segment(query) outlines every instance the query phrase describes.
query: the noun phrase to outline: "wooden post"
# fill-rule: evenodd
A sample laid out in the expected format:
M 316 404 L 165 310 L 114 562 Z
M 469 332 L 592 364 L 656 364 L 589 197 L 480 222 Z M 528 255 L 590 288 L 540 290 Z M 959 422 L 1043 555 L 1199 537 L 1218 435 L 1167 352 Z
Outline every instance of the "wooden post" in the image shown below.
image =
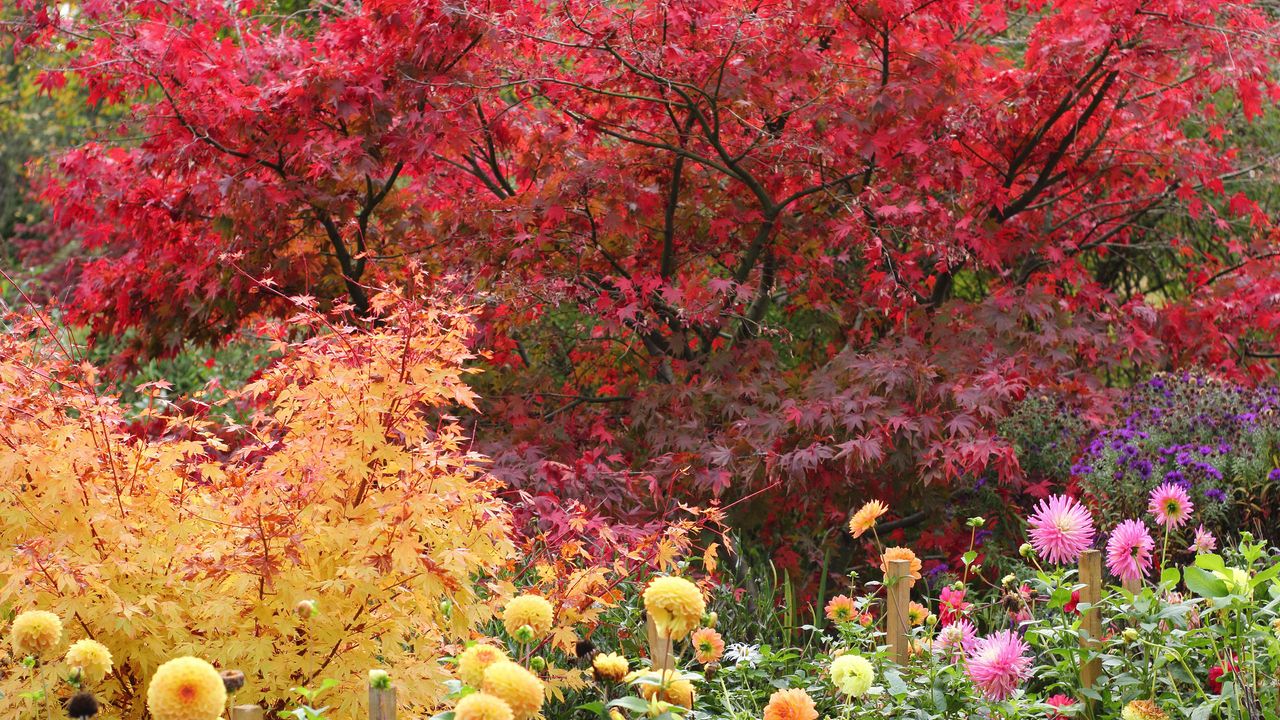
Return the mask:
M 243 705 L 232 707 L 230 711 L 229 720 L 264 720 L 264 709 L 257 705 Z
M 650 658 L 653 670 L 661 674 L 668 670 L 673 668 L 672 657 L 673 641 L 669 638 L 663 638 L 659 635 L 656 624 L 652 617 L 646 614 L 646 633 L 649 645 Z
M 1141 593 L 1143 586 L 1143 582 L 1142 578 L 1138 578 L 1134 579 L 1126 579 L 1122 581 L 1122 587 L 1126 590 L 1135 595 Z
M 910 562 L 905 560 L 890 560 L 884 578 L 887 599 L 886 612 L 886 628 L 891 659 L 898 664 L 906 664 L 909 654 L 909 640 L 910 568 Z
M 1087 549 L 1081 555 L 1079 561 L 1079 581 L 1083 586 L 1080 591 L 1080 601 L 1089 604 L 1090 608 L 1083 615 L 1081 628 L 1087 637 L 1081 638 L 1082 646 L 1093 649 L 1099 646 L 1101 635 L 1101 619 L 1099 606 L 1103 582 L 1101 550 Z M 1082 688 L 1092 688 L 1100 673 L 1100 660 L 1096 658 L 1087 662 L 1080 669 L 1080 679 Z
M 369 720 L 396 720 L 396 690 L 394 686 L 379 688 L 370 686 L 369 691 Z

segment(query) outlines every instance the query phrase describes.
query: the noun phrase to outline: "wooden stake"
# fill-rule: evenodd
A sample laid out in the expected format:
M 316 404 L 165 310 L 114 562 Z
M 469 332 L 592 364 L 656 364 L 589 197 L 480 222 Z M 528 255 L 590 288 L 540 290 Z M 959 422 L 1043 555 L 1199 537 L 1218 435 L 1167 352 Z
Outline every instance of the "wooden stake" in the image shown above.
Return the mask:
M 1089 549 L 1082 553 L 1079 560 L 1079 581 L 1083 586 L 1080 591 L 1080 601 L 1089 604 L 1090 608 L 1084 613 L 1081 628 L 1086 637 L 1081 638 L 1082 647 L 1095 648 L 1099 646 L 1101 635 L 1101 618 L 1099 606 L 1103 582 L 1101 550 Z M 1082 665 L 1080 673 L 1081 685 L 1085 689 L 1092 688 L 1100 674 L 1100 660 L 1096 658 Z
M 1134 595 L 1140 594 L 1143 587 L 1143 581 L 1140 577 L 1135 579 L 1126 579 L 1122 581 L 1122 587 Z
M 396 690 L 394 686 L 383 688 L 371 687 L 369 689 L 369 720 L 396 720 Z
M 232 707 L 230 711 L 229 720 L 264 720 L 264 709 L 257 705 L 243 705 Z
M 909 655 L 909 604 L 911 579 L 910 574 L 911 563 L 906 560 L 890 560 L 884 578 L 887 598 L 886 615 L 886 628 L 891 659 L 898 664 L 905 664 Z

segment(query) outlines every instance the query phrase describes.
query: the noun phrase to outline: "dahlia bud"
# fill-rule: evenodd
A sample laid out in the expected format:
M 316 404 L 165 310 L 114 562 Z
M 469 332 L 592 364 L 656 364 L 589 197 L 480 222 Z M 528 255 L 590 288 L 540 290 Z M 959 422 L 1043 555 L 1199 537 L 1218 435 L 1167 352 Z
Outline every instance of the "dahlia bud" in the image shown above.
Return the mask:
M 220 674 L 225 689 L 228 694 L 233 694 L 244 687 L 245 681 L 245 676 L 243 672 L 239 670 L 222 670 Z
M 1122 633 L 1122 634 L 1126 641 L 1133 642 L 1139 639 L 1139 633 L 1137 629 L 1133 628 L 1126 628 Z
M 973 517 L 969 518 L 966 524 L 969 528 L 982 528 L 985 524 L 985 518 L 978 516 Z
M 439 608 L 440 614 L 446 618 L 451 617 L 453 606 L 452 602 L 447 598 L 440 601 Z
M 531 643 L 536 637 L 534 629 L 528 625 L 523 625 L 518 628 L 514 634 L 514 638 L 519 642 L 524 644 Z
M 386 689 L 390 688 L 390 678 L 387 671 L 380 669 L 371 669 L 368 674 L 370 688 L 381 689 Z
M 930 626 L 935 626 L 938 622 L 939 619 L 937 615 L 933 613 L 929 613 L 926 617 L 925 623 Z
M 529 661 L 529 667 L 532 672 L 541 674 L 546 670 L 547 664 L 545 659 L 540 656 L 534 656 Z
M 718 615 L 714 610 L 703 617 L 703 626 L 710 628 L 715 628 L 718 621 Z
M 1019 548 L 1019 553 L 1023 558 L 1030 559 L 1036 556 L 1035 548 L 1029 543 L 1024 543 Z
M 99 704 L 95 697 L 92 693 L 85 691 L 81 691 L 72 695 L 67 702 L 66 709 L 67 715 L 71 718 L 76 719 L 91 718 L 99 712 Z
M 317 614 L 318 610 L 318 604 L 314 599 L 300 600 L 295 607 L 297 614 L 304 619 L 309 619 Z

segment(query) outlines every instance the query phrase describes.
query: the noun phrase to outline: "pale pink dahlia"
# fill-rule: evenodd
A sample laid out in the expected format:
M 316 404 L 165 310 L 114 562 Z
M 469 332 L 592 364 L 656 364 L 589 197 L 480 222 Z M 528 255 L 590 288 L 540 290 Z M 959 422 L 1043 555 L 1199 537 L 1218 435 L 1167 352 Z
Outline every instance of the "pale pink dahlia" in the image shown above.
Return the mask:
M 1019 685 L 1029 674 L 1032 661 L 1028 654 L 1028 646 L 1015 632 L 1004 630 L 974 641 L 967 659 L 967 669 L 970 680 L 989 700 L 1002 701 L 1012 695 Z
M 1215 536 L 1201 524 L 1195 531 L 1194 538 L 1192 543 L 1188 550 L 1197 553 L 1209 553 L 1214 551 L 1218 545 Z
M 1155 517 L 1158 523 L 1168 528 L 1174 528 L 1181 527 L 1190 519 L 1194 506 L 1185 489 L 1179 485 L 1172 483 L 1165 483 L 1152 491 L 1150 496 L 1148 509 Z
M 1107 543 L 1107 565 L 1111 572 L 1122 581 L 1139 580 L 1152 562 L 1152 554 L 1155 544 L 1145 525 L 1139 520 L 1127 520 L 1120 523 L 1113 531 Z
M 976 627 L 967 619 L 961 618 L 944 626 L 939 630 L 934 642 L 934 649 L 937 653 L 948 656 L 956 656 L 963 655 L 965 651 L 971 647 L 976 638 Z
M 1038 554 L 1053 563 L 1071 563 L 1077 561 L 1081 553 L 1092 544 L 1095 532 L 1091 515 L 1087 509 L 1075 499 L 1065 495 L 1055 495 L 1038 503 L 1028 522 L 1030 541 Z

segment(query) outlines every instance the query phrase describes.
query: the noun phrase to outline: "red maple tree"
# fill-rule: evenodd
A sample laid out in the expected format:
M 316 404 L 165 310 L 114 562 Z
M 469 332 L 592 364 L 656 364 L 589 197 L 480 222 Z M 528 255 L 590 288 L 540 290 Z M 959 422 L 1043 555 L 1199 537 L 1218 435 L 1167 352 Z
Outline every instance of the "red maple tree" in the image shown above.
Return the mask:
M 63 154 L 40 188 L 51 210 L 50 243 L 80 248 L 54 275 L 70 292 L 66 316 L 103 334 L 131 332 L 138 354 L 167 353 L 188 339 L 213 340 L 258 316 L 287 313 L 295 296 L 369 316 L 368 286 L 393 281 L 411 261 L 482 306 L 482 337 L 493 370 L 480 382 L 496 470 L 546 510 L 567 496 L 616 510 L 693 495 L 741 497 L 780 486 L 762 515 L 842 519 L 850 494 L 945 483 L 963 475 L 1021 476 L 1013 450 L 994 425 L 1028 391 L 1057 391 L 1103 413 L 1111 380 L 1154 367 L 1203 363 L 1247 377 L 1271 373 L 1280 315 L 1277 237 L 1243 179 L 1271 167 L 1237 148 L 1236 137 L 1275 95 L 1276 22 L 1261 5 L 1213 0 L 676 0 L 633 3 L 379 0 L 282 8 L 253 2 L 91 0 L 67 16 L 37 0 L 24 0 L 21 34 L 29 44 L 66 43 L 66 65 L 98 101 L 128 108 L 118 132 Z M 266 278 L 279 293 L 254 292 L 253 278 Z

